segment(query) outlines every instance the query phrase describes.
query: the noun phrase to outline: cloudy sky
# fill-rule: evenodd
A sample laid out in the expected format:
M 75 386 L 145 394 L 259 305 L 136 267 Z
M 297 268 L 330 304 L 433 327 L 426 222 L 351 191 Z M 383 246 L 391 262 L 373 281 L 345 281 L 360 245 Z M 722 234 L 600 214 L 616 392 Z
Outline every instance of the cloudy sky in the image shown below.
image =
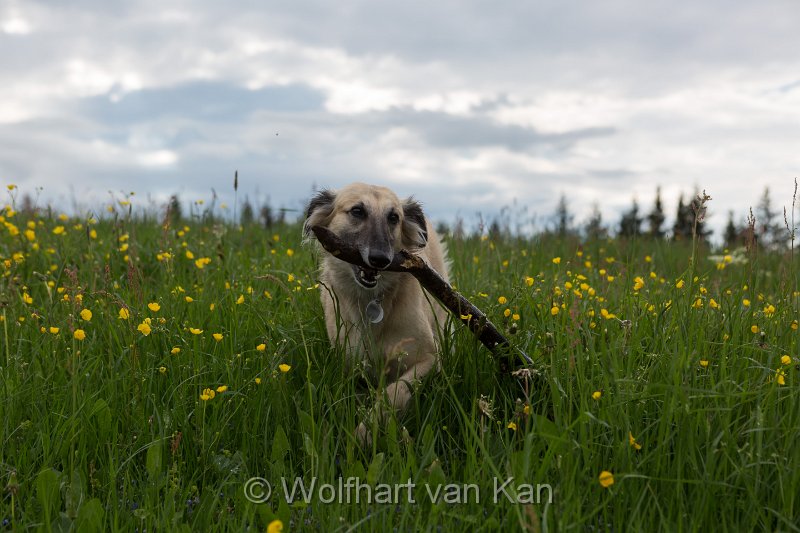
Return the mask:
M 357 180 L 383 184 L 421 199 L 433 219 L 490 217 L 510 205 L 517 218 L 546 223 L 561 193 L 566 194 L 579 222 L 595 201 L 608 221 L 614 223 L 635 197 L 646 212 L 660 184 L 670 219 L 680 194 L 703 188 L 713 197 L 710 223 L 720 228 L 732 208 L 740 220 L 769 185 L 776 206 L 790 204 L 795 179 L 800 173 L 800 8 L 798 0 L 666 2 L 629 0 L 577 1 L 310 1 L 0 0 L 0 180 L 52 203 L 90 208 L 109 201 L 109 191 L 135 191 L 140 206 L 178 193 L 184 201 L 210 198 L 212 187 L 228 204 L 233 202 L 232 175 L 239 169 L 241 197 L 299 209 L 314 187 L 335 187 Z

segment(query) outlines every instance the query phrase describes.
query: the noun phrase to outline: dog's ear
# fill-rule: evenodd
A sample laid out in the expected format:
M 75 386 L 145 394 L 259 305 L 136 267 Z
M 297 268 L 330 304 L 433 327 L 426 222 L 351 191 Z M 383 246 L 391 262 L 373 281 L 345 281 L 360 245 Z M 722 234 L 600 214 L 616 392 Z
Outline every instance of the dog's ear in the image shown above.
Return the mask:
M 336 196 L 335 192 L 325 189 L 318 192 L 310 201 L 306 210 L 306 218 L 303 230 L 306 237 L 311 237 L 311 228 L 316 225 L 326 226 L 330 221 L 330 217 L 333 211 L 333 206 Z
M 404 246 L 411 248 L 422 248 L 426 246 L 428 237 L 427 222 L 420 204 L 412 198 L 408 198 L 403 203 L 403 213 L 402 238 Z

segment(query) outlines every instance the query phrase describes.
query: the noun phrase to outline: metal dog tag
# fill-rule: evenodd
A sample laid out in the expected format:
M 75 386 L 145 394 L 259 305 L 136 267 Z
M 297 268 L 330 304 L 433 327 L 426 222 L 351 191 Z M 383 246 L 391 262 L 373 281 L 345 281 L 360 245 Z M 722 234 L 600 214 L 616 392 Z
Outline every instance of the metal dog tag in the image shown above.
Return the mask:
M 379 300 L 376 299 L 369 302 L 366 307 L 365 311 L 366 315 L 370 322 L 374 324 L 378 323 L 382 321 L 384 316 L 384 312 Z

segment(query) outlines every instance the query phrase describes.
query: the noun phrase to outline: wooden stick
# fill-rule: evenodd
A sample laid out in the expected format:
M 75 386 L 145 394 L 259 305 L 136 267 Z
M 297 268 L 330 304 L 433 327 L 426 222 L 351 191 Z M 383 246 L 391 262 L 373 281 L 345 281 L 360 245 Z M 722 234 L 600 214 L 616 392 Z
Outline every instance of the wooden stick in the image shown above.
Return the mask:
M 518 361 L 514 358 L 511 344 L 497 329 L 484 313 L 457 291 L 420 257 L 405 250 L 396 253 L 391 263 L 383 270 L 395 272 L 404 272 L 413 275 L 425 289 L 435 297 L 456 317 L 469 328 L 480 341 L 498 359 L 502 371 L 508 371 L 510 366 L 517 366 Z M 320 226 L 310 227 L 324 249 L 331 254 L 341 260 L 365 268 L 372 268 L 364 262 L 360 253 L 355 247 L 341 239 L 328 229 Z M 518 348 L 516 350 L 528 364 L 532 364 L 531 358 Z

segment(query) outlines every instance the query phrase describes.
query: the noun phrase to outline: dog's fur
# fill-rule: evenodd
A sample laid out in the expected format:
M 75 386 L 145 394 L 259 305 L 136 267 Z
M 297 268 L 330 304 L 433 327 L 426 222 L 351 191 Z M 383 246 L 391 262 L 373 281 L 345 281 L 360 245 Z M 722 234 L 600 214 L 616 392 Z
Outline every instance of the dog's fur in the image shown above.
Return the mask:
M 324 252 L 321 259 L 322 303 L 328 335 L 332 343 L 344 347 L 351 362 L 360 361 L 383 372 L 386 398 L 395 411 L 402 411 L 410 401 L 412 384 L 438 367 L 439 338 L 445 326 L 447 311 L 435 300 L 426 296 L 419 284 L 410 274 L 382 271 L 391 261 L 396 251 L 406 249 L 419 255 L 447 281 L 448 272 L 444 246 L 424 215 L 419 203 L 411 198 L 401 200 L 388 188 L 354 182 L 338 191 L 324 190 L 316 194 L 308 205 L 304 230 L 307 237 L 311 237 L 311 226 L 323 226 L 358 248 L 364 261 L 372 269 L 361 269 Z M 366 305 L 379 298 L 385 315 L 381 321 L 373 324 L 365 316 Z M 366 425 L 362 421 L 355 433 L 363 444 L 370 440 Z M 384 417 L 379 400 L 371 416 Z

